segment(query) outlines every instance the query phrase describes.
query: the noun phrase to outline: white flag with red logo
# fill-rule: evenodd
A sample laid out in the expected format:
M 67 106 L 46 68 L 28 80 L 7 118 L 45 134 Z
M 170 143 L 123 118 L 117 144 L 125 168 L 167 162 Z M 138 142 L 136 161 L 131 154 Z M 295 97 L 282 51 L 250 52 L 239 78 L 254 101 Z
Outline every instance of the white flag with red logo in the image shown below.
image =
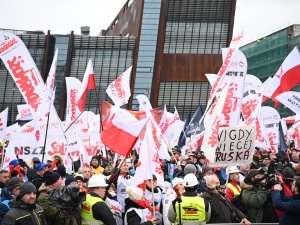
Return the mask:
M 142 94 L 138 94 L 140 95 L 136 95 L 136 99 L 138 100 L 139 104 L 139 111 L 142 111 L 148 109 L 150 110 L 153 109 L 151 104 L 147 96 Z
M 268 136 L 267 131 L 264 124 L 261 114 L 261 112 L 259 112 L 256 118 L 255 123 L 256 131 L 255 142 L 255 146 L 259 147 L 260 148 L 271 148 L 270 142 Z
M 227 82 L 226 86 L 222 89 L 222 92 L 218 101 L 212 114 L 207 122 L 204 136 L 201 149 L 203 149 L 205 152 L 206 157 L 208 158 L 210 162 L 214 162 L 215 160 L 215 151 L 217 146 L 218 140 L 218 134 L 220 126 L 221 118 L 222 113 L 227 95 L 229 87 L 231 82 Z
M 262 119 L 266 129 L 270 144 L 271 148 L 271 150 L 273 153 L 277 153 L 278 149 L 279 141 L 279 124 L 281 119 L 279 114 L 277 110 L 271 107 L 267 106 L 263 106 L 262 108 L 261 106 L 261 111 Z
M 130 86 L 130 78 L 132 67 L 131 65 L 130 67 L 115 80 L 107 87 L 106 92 L 110 98 L 111 98 L 115 105 L 115 106 L 120 107 L 128 103 L 128 100 L 131 95 Z
M 212 101 L 216 94 L 216 93 L 220 86 L 222 82 L 222 81 L 226 74 L 235 56 L 238 51 L 244 37 L 244 32 L 241 28 L 237 33 L 232 39 L 225 58 L 224 57 L 223 63 L 217 75 L 217 78 L 213 86 L 210 94 L 209 99 L 207 106 L 208 107 L 210 107 Z
M 298 115 L 300 115 L 300 93 L 298 92 L 293 91 L 290 91 L 282 93 L 275 97 L 276 100 L 280 102 L 287 107 L 293 111 Z
M 289 132 L 292 140 L 294 140 L 295 148 L 295 149 L 299 150 L 297 149 L 300 149 L 300 121 L 299 121 L 296 123 L 291 127 Z
M 101 134 L 101 139 L 104 145 L 108 147 L 112 151 L 125 156 L 129 156 L 128 155 L 137 141 L 141 133 L 148 122 L 150 118 L 141 119 L 143 120 L 138 121 L 135 117 L 125 110 L 121 110 L 116 111 L 112 118 L 108 123 L 105 128 L 105 129 Z
M 2 167 L 2 171 L 4 169 L 8 170 L 9 168 L 9 162 L 15 159 L 17 159 L 14 148 L 13 148 L 11 144 L 9 144 L 5 150 L 5 154 L 3 163 Z
M 0 33 L 0 57 L 9 72 L 14 80 L 21 93 L 33 114 L 36 112 L 42 99 L 42 94 L 45 85 L 41 76 L 27 48 L 23 42 L 19 37 L 12 33 L 1 30 Z
M 67 77 L 65 78 L 66 82 L 67 96 L 66 117 L 66 119 L 65 119 L 67 127 L 68 126 L 80 115 L 80 111 L 79 110 L 76 106 L 76 104 L 79 98 L 79 90 L 81 86 L 81 83 L 77 78 L 73 77 Z
M 79 96 L 78 99 L 77 104 L 76 104 L 80 111 L 81 112 L 83 112 L 85 107 L 86 95 L 89 90 L 91 90 L 96 89 L 96 85 L 94 73 L 93 67 L 92 60 L 90 59 L 87 66 L 83 79 L 82 83 L 78 96 Z
M 169 126 L 169 122 L 172 117 L 173 119 L 173 114 L 167 111 L 166 104 L 164 107 L 164 111 L 163 115 L 159 124 L 159 127 L 162 133 L 164 134 Z
M 5 140 L 10 140 L 10 138 L 12 134 L 13 133 L 17 131 L 17 129 L 21 126 L 17 123 L 16 123 L 12 125 L 7 127 L 6 129 L 6 133 Z
M 31 113 L 30 106 L 27 104 L 20 104 L 22 105 L 17 105 L 18 113 L 16 117 L 16 120 L 32 120 L 33 118 Z
M 296 85 L 300 83 L 300 55 L 299 51 L 297 47 L 295 47 L 286 58 L 283 62 L 278 70 L 272 79 L 265 92 L 265 96 L 266 96 L 272 99 L 276 104 L 275 105 L 275 109 L 278 105 L 279 107 L 279 103 L 276 99 L 276 96 L 284 92 L 289 91 Z
M 8 106 L 5 110 L 0 113 L 0 141 L 1 141 L 5 140 L 6 134 L 7 123 L 8 113 Z

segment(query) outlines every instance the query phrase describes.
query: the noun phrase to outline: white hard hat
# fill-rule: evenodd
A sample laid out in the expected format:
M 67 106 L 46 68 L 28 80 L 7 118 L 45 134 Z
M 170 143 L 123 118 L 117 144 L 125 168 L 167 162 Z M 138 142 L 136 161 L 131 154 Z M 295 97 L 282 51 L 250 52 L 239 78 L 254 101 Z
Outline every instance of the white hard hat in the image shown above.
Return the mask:
M 88 187 L 107 187 L 108 185 L 105 181 L 103 176 L 99 174 L 100 175 L 94 175 L 89 179 L 88 183 Z
M 197 177 L 193 174 L 188 174 L 184 177 L 183 182 L 184 186 L 187 187 L 193 187 L 199 184 L 198 183 Z
M 231 166 L 227 168 L 227 174 L 235 173 L 239 173 L 240 171 L 237 166 Z

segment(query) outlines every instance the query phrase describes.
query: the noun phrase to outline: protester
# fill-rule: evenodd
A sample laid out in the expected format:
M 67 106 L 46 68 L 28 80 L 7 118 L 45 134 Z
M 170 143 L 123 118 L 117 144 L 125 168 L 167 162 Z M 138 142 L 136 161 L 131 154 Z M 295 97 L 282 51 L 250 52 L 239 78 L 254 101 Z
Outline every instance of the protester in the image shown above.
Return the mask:
M 16 198 L 20 193 L 20 185 L 25 182 L 19 177 L 14 177 L 10 179 L 9 179 L 6 185 L 1 194 L 2 195 L 1 200 L 2 198 L 2 202 L 0 204 L 0 225 L 2 221 L 4 217 L 4 216 L 9 210 L 10 209 L 9 202 L 12 199 L 16 199 Z
M 90 194 L 86 195 L 86 199 L 81 205 L 81 213 L 82 223 L 83 225 L 94 224 L 117 225 L 116 221 L 114 218 L 112 213 L 107 205 L 104 200 L 107 185 L 102 175 L 98 174 L 99 175 L 93 175 L 90 179 L 88 185 L 90 189 Z
M 205 192 L 200 196 L 204 198 L 206 204 L 210 204 L 211 210 L 211 217 L 209 221 L 209 223 L 233 223 L 238 222 L 240 223 L 251 224 L 248 220 L 246 216 L 232 204 L 231 203 L 228 199 L 226 199 L 225 195 L 221 190 L 219 178 L 214 174 L 206 177 L 206 183 L 207 187 L 206 192 Z
M 47 225 L 43 208 L 36 203 L 36 187 L 30 182 L 24 182 L 20 187 L 20 192 L 16 199 L 13 199 L 9 204 L 11 208 L 6 214 L 2 222 L 2 225 Z
M 40 163 L 38 164 L 37 164 L 35 168 L 36 170 L 36 176 L 32 181 L 32 182 L 36 187 L 38 191 L 43 182 L 43 176 L 46 171 L 48 171 L 49 167 L 49 164 Z M 39 192 L 36 194 L 39 195 Z
M 6 184 L 10 177 L 10 175 L 9 171 L 5 170 L 1 170 L 0 173 L 0 195 L 1 197 L 1 193 Z M 0 199 L 1 202 L 3 200 L 1 199 Z
M 121 225 L 123 224 L 122 215 L 122 207 L 120 203 L 118 202 L 117 197 L 116 189 L 113 183 L 109 187 L 105 201 L 112 213 L 114 218 L 115 218 L 117 225 Z
M 229 168 L 228 166 L 228 171 L 229 181 L 227 187 L 226 194 L 226 198 L 230 201 L 235 197 L 239 195 L 240 195 L 241 189 L 239 185 L 238 186 L 240 176 L 240 172 L 238 168 L 235 166 L 230 166 Z
M 146 200 L 142 189 L 135 187 L 130 186 L 126 187 L 126 193 L 128 194 L 128 198 L 125 199 L 125 210 L 124 225 L 156 225 L 158 220 L 152 215 L 152 208 L 148 200 Z
M 292 184 L 292 188 L 293 196 L 285 196 L 285 194 L 281 184 L 276 184 L 274 187 L 274 191 L 272 191 L 272 198 L 274 206 L 277 209 L 284 212 L 279 224 L 285 225 L 286 224 L 291 225 L 295 224 L 299 225 L 300 223 L 300 213 L 299 215 L 300 209 L 300 177 L 297 177 L 293 183 Z M 282 184 L 282 179 L 281 182 Z
M 102 174 L 104 170 L 104 168 L 100 165 L 100 161 L 99 156 L 93 156 L 90 163 L 92 171 L 93 171 L 93 174 L 97 174 L 96 175 L 101 173 Z
M 193 174 L 189 174 L 184 177 L 183 182 L 185 191 L 181 199 L 177 198 L 173 201 L 172 206 L 169 207 L 168 218 L 171 223 L 181 224 L 187 224 L 191 223 L 196 224 L 203 224 L 210 220 L 210 208 L 209 203 L 204 201 L 202 197 L 197 196 L 198 181 L 196 176 Z

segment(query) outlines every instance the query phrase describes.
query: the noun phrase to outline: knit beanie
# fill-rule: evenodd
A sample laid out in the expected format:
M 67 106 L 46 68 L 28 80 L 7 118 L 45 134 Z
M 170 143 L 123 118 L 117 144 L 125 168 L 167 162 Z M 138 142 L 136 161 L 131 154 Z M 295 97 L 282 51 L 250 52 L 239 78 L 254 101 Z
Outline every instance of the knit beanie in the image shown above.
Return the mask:
M 57 182 L 61 176 L 59 176 L 61 175 L 55 172 L 52 172 L 46 171 L 43 176 L 43 180 L 44 180 L 46 186 L 48 186 L 53 184 Z
M 21 199 L 23 196 L 32 192 L 36 193 L 37 192 L 36 188 L 33 183 L 29 182 L 25 182 L 21 184 L 20 189 L 20 193 L 17 197 L 17 199 Z
M 143 196 L 143 190 L 141 188 L 129 186 L 127 187 L 126 188 L 126 192 L 128 195 L 129 199 L 134 201 L 135 200 L 141 200 Z
M 172 184 L 173 188 L 177 186 L 178 184 L 183 183 L 183 179 L 182 178 L 178 178 L 176 177 L 172 180 Z
M 70 175 L 67 175 L 65 181 L 65 185 L 69 185 L 70 183 L 75 182 L 77 181 L 74 176 Z
M 79 180 L 83 182 L 84 179 L 82 174 L 77 174 L 75 177 L 76 180 Z
M 95 155 L 91 158 L 91 162 L 93 159 L 97 159 L 99 163 L 100 159 L 99 156 Z
M 250 179 L 254 177 L 259 174 L 259 170 L 257 169 L 252 169 L 248 172 L 248 176 Z
M 295 174 L 295 173 L 292 168 L 288 167 L 285 167 L 282 172 L 283 177 L 286 178 L 294 178 Z
M 187 164 L 184 169 L 184 174 L 186 175 L 197 171 L 197 170 L 194 164 Z
M 15 188 L 19 186 L 23 183 L 24 183 L 23 179 L 22 179 L 19 177 L 13 177 L 11 178 L 10 178 L 6 185 L 9 190 L 10 191 L 11 191 Z

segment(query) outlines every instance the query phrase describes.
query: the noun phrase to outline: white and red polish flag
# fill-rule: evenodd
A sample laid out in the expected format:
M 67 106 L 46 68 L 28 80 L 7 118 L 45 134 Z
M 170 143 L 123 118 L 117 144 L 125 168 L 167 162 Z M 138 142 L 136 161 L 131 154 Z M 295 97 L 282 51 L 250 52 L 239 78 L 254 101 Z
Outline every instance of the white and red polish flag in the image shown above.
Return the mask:
M 271 83 L 268 86 L 266 90 L 265 95 L 270 98 L 275 102 L 275 108 L 279 107 L 279 102 L 275 99 L 277 98 L 275 97 L 284 92 L 289 91 L 296 85 L 300 83 L 300 55 L 299 51 L 297 47 L 295 47 L 286 58 L 283 62 L 278 70 L 272 79 Z
M 87 65 L 86 71 L 85 72 L 80 90 L 78 96 L 78 100 L 76 104 L 80 111 L 81 112 L 83 112 L 85 107 L 86 95 L 89 90 L 91 90 L 96 89 L 96 85 L 93 68 L 92 59 L 90 59 Z
M 5 110 L 0 113 L 0 141 L 1 141 L 5 140 L 6 134 L 7 123 L 8 113 L 8 106 Z
M 290 91 L 282 93 L 275 97 L 277 101 L 281 102 L 284 105 L 293 111 L 298 115 L 300 115 L 300 93 L 298 92 L 293 91 Z
M 130 78 L 132 67 L 131 65 L 130 67 L 115 80 L 107 87 L 106 92 L 112 100 L 114 102 L 115 106 L 120 107 L 128 103 L 128 100 L 131 95 L 130 86 Z
M 128 155 L 137 141 L 141 133 L 148 122 L 150 118 L 146 118 L 139 121 L 135 117 L 125 110 L 117 110 L 111 119 L 106 126 L 104 131 L 101 133 L 101 137 L 102 143 L 106 146 L 112 151 L 124 156 L 128 156 Z
M 79 98 L 79 90 L 82 84 L 81 83 L 77 78 L 73 77 L 67 77 L 65 78 L 66 82 L 67 96 L 66 116 L 66 125 L 69 126 L 71 122 L 75 120 L 80 114 L 80 112 L 78 108 L 77 109 L 76 104 Z
M 26 102 L 30 107 L 32 114 L 36 112 L 41 101 L 43 97 L 42 95 L 45 85 L 41 76 L 27 48 L 23 42 L 19 37 L 12 33 L 4 31 L 0 31 L 0 57 L 9 72 L 14 80 L 22 95 Z
M 272 77 L 268 77 L 267 81 L 266 79 L 265 82 L 263 84 L 263 93 L 262 102 L 264 102 L 268 100 L 270 98 L 266 96 L 266 91 L 268 88 L 268 87 L 272 81 Z

